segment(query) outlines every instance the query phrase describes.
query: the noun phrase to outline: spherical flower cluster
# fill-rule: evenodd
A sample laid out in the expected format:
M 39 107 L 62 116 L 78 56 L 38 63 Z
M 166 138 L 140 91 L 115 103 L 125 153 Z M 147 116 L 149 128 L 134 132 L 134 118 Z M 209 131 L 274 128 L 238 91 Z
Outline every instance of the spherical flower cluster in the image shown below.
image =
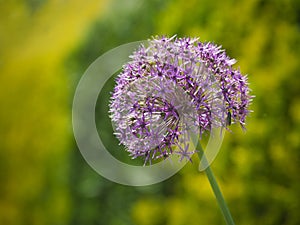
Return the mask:
M 111 98 L 110 109 L 111 117 L 115 127 L 115 133 L 121 144 L 125 145 L 132 158 L 144 157 L 146 162 L 159 158 L 164 158 L 173 153 L 180 155 L 180 160 L 185 158 L 189 159 L 195 151 L 190 149 L 190 132 L 202 134 L 214 127 L 226 127 L 232 123 L 239 123 L 244 128 L 246 116 L 249 112 L 248 107 L 252 98 L 249 94 L 249 89 L 246 76 L 242 75 L 239 70 L 232 68 L 236 61 L 228 57 L 223 49 L 215 44 L 199 42 L 197 38 L 175 38 L 160 37 L 149 40 L 148 46 L 141 45 L 131 56 L 131 61 L 124 65 L 122 72 L 117 76 L 115 88 Z

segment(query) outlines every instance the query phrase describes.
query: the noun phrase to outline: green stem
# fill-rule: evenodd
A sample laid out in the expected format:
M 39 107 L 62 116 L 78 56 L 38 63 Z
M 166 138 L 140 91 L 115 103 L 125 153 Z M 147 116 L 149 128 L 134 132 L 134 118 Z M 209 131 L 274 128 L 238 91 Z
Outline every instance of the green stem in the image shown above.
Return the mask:
M 220 208 L 226 221 L 227 225 L 233 225 L 235 224 L 232 217 L 228 207 L 222 194 L 218 184 L 214 175 L 209 165 L 205 170 L 205 172 L 209 181 Z M 198 156 L 201 161 L 202 157 L 206 164 L 207 163 L 205 155 L 200 142 L 199 140 L 196 150 L 198 151 Z

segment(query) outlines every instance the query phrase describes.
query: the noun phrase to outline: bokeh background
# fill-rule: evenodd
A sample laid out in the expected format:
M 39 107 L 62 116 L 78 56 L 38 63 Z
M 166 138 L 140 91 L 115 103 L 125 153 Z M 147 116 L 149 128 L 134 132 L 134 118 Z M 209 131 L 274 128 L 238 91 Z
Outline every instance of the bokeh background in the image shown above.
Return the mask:
M 300 60 L 300 2 L 296 0 L 147 0 L 0 0 L 0 207 L 0 225 L 172 225 L 225 224 L 205 175 L 197 171 L 197 159 L 171 178 L 161 183 L 145 187 L 129 187 L 110 182 L 97 174 L 86 164 L 77 148 L 72 132 L 71 116 L 72 100 L 77 83 L 88 66 L 99 56 L 110 49 L 131 41 L 143 40 L 158 34 L 200 37 L 200 41 L 212 41 L 223 46 L 231 57 L 236 58 L 243 73 L 248 74 L 255 99 L 251 107 L 254 111 L 248 121 L 246 134 L 237 126 L 232 126 L 232 132 L 227 132 L 221 151 L 212 165 L 237 225 L 271 225 L 275 224 L 294 225 L 300 224 Z M 117 152 L 123 151 L 107 128 L 101 130 L 108 145 Z M 101 100 L 96 109 L 98 117 L 106 118 L 108 106 Z M 102 96 L 107 99 L 114 83 L 109 81 Z M 126 154 L 120 154 L 126 162 Z

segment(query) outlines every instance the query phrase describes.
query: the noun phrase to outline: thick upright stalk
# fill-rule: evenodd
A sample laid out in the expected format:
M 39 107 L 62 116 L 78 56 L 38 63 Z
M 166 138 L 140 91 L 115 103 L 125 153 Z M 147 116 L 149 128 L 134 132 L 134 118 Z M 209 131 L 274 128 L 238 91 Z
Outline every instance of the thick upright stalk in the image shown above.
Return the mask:
M 217 202 L 222 212 L 224 217 L 227 224 L 228 225 L 233 225 L 235 224 L 231 215 L 231 214 L 220 189 L 215 177 L 209 165 L 205 170 L 205 172 L 209 181 L 215 196 L 217 200 Z M 196 150 L 197 148 L 199 158 L 204 160 L 205 162 L 206 160 L 206 158 L 204 152 L 200 143 L 200 141 L 199 141 Z

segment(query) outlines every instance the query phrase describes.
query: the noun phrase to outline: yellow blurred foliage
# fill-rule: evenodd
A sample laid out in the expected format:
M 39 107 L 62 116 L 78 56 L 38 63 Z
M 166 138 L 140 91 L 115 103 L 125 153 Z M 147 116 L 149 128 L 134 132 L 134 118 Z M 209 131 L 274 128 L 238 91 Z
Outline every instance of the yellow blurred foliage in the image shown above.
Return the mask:
M 0 60 L 0 81 L 1 85 L 0 98 L 1 105 L 0 118 L 1 149 L 0 158 L 1 162 L 0 213 L 0 224 L 65 224 L 70 210 L 70 200 L 68 195 L 67 176 L 68 165 L 66 159 L 70 145 L 71 130 L 70 109 L 71 97 L 69 79 L 64 66 L 64 61 L 77 44 L 85 38 L 89 25 L 99 17 L 105 6 L 105 2 L 96 0 L 83 0 L 66 1 L 55 0 L 42 2 L 35 8 L 31 6 L 29 1 L 2 1 L 0 17 L 0 41 L 1 45 Z

